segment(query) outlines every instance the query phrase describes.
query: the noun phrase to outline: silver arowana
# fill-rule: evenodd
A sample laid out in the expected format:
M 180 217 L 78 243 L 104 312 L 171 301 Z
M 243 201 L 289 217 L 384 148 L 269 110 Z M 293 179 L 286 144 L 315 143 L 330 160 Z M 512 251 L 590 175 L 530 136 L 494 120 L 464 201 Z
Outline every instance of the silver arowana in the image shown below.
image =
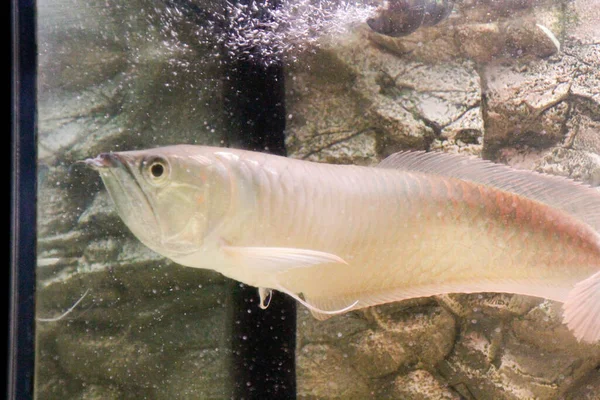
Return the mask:
M 448 293 L 505 292 L 548 298 L 564 303 L 564 321 L 578 339 L 593 342 L 600 341 L 600 192 L 569 180 L 510 168 L 477 159 L 438 153 L 411 152 L 394 154 L 374 168 L 314 163 L 259 153 L 222 148 L 182 145 L 140 151 L 105 153 L 84 162 L 99 172 L 124 222 L 145 245 L 182 265 L 215 270 L 226 276 L 259 288 L 263 308 L 273 288 L 294 297 L 321 319 L 351 310 L 405 299 Z

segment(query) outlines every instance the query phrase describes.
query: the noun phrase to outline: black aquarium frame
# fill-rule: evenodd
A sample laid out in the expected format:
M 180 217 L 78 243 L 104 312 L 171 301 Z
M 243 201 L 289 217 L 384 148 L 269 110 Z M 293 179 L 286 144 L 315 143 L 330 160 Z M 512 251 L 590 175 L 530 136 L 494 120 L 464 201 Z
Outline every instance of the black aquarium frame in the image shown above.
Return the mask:
M 36 111 L 37 44 L 36 39 L 36 0 L 11 0 L 11 102 L 10 185 L 11 201 L 10 224 L 10 263 L 8 284 L 6 288 L 8 307 L 6 398 L 10 400 L 32 400 L 34 393 L 35 339 L 36 197 L 37 170 Z M 296 309 L 295 300 L 276 292 L 268 310 L 259 310 L 257 288 L 232 283 L 231 305 L 233 310 L 231 317 L 232 376 L 235 383 L 232 392 L 235 398 L 296 399 L 295 359 Z M 286 154 L 284 142 L 285 116 L 283 66 L 277 62 L 261 63 L 259 59 L 228 59 L 224 74 L 229 84 L 224 89 L 225 110 L 230 126 L 228 142 L 240 147 L 282 155 Z M 258 0 L 257 4 L 275 8 L 276 3 Z M 242 4 L 250 1 L 238 0 Z
M 33 398 L 34 380 L 35 340 L 35 276 L 36 254 L 36 84 L 37 53 L 36 42 L 36 10 L 34 0 L 11 0 L 10 18 L 11 36 L 11 130 L 10 158 L 11 162 L 10 191 L 11 203 L 10 222 L 10 263 L 8 285 L 8 333 L 6 398 L 22 400 Z

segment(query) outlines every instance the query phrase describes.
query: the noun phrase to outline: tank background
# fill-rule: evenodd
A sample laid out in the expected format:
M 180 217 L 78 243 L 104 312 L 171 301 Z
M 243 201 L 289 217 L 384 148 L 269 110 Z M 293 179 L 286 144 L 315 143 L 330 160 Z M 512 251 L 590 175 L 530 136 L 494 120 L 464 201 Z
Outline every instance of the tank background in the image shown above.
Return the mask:
M 117 399 L 228 398 L 226 280 L 215 273 L 180 267 L 148 251 L 123 227 L 97 175 L 71 163 L 104 151 L 184 143 L 220 145 L 226 136 L 221 97 L 223 83 L 214 37 L 201 30 L 202 16 L 181 15 L 161 2 L 147 0 L 121 1 L 42 0 L 39 4 L 39 219 L 38 316 L 57 316 L 89 289 L 88 295 L 73 313 L 60 322 L 38 323 L 37 396 L 46 399 Z M 513 8 L 508 0 L 500 12 L 485 1 L 459 2 L 449 19 L 401 38 L 384 37 L 369 30 L 366 24 L 356 24 L 350 33 L 338 39 L 324 37 L 295 54 L 286 71 L 287 145 L 290 156 L 317 161 L 371 165 L 394 151 L 410 149 L 462 152 L 524 168 L 572 177 L 596 186 L 600 181 L 600 0 L 540 1 Z M 560 305 L 515 295 L 445 295 L 382 306 L 318 322 L 300 307 L 298 311 L 298 393 L 300 398 L 507 399 L 596 399 L 600 390 L 600 346 L 578 344 L 560 322 Z M 561 42 L 560 52 L 535 24 L 550 28 Z M 204 6 L 217 13 L 224 5 L 208 1 Z

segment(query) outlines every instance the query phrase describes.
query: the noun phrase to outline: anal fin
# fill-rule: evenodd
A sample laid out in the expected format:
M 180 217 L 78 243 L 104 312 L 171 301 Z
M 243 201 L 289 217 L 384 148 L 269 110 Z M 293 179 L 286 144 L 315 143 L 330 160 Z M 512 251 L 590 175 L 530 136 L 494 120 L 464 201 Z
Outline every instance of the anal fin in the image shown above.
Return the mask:
M 310 310 L 313 315 L 317 318 L 323 320 L 328 318 L 332 316 L 342 314 L 351 310 L 358 304 L 358 299 L 353 302 L 349 301 L 342 305 L 331 308 L 326 309 L 314 304 L 308 300 L 304 300 L 297 294 L 282 286 L 281 284 L 277 283 L 276 288 L 277 290 L 290 296 Z
M 564 287 L 549 286 L 533 281 L 497 280 L 482 280 L 468 283 L 451 283 L 410 287 L 390 288 L 386 290 L 351 292 L 333 294 L 309 295 L 304 298 L 317 309 L 337 309 L 354 301 L 355 305 L 351 309 L 355 310 L 373 306 L 417 298 L 421 298 L 452 293 L 506 293 L 533 296 L 564 302 L 567 296 L 567 291 Z M 600 318 L 600 273 L 598 273 L 598 292 L 596 314 Z M 311 310 L 314 317 L 321 320 L 328 319 L 331 315 Z M 598 318 L 595 323 L 600 324 Z
M 360 305 L 360 300 L 352 299 L 345 296 L 339 296 L 341 297 L 321 298 L 313 298 L 307 297 L 306 302 L 312 306 L 309 310 L 315 319 L 323 321 L 328 319 L 336 315 L 365 307 Z M 337 312 L 325 311 L 323 310 L 337 310 Z

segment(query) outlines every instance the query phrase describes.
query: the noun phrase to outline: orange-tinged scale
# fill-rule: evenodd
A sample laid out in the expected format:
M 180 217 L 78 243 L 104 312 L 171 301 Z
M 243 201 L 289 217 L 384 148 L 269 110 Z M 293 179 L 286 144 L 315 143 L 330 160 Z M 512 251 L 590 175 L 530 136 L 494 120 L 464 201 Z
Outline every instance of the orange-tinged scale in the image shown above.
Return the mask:
M 452 206 L 459 206 L 461 201 L 467 204 L 474 214 L 481 211 L 490 218 L 486 224 L 486 234 L 493 234 L 498 231 L 498 225 L 506 226 L 513 224 L 520 226 L 551 241 L 557 241 L 561 239 L 575 247 L 581 249 L 577 259 L 579 263 L 590 262 L 590 255 L 587 251 L 592 249 L 591 244 L 597 244 L 596 234 L 580 222 L 574 219 L 566 213 L 530 199 L 508 192 L 470 183 L 460 182 L 462 200 L 455 195 L 453 190 L 449 190 L 445 193 L 450 197 Z M 527 246 L 531 236 L 525 234 L 521 239 L 524 245 Z M 431 192 L 443 196 L 443 190 L 435 189 Z M 444 188 L 448 188 L 448 181 L 444 180 Z M 591 257 L 598 257 L 597 247 L 595 252 Z M 434 189 L 442 185 L 431 185 Z
M 462 192 L 462 198 L 461 200 L 471 207 L 480 207 L 481 203 L 480 199 L 481 197 L 479 190 L 470 183 L 466 182 L 459 182 L 463 189 Z
M 488 215 L 497 215 L 499 211 L 494 197 L 495 191 L 485 186 L 479 186 L 480 190 L 482 205 Z

